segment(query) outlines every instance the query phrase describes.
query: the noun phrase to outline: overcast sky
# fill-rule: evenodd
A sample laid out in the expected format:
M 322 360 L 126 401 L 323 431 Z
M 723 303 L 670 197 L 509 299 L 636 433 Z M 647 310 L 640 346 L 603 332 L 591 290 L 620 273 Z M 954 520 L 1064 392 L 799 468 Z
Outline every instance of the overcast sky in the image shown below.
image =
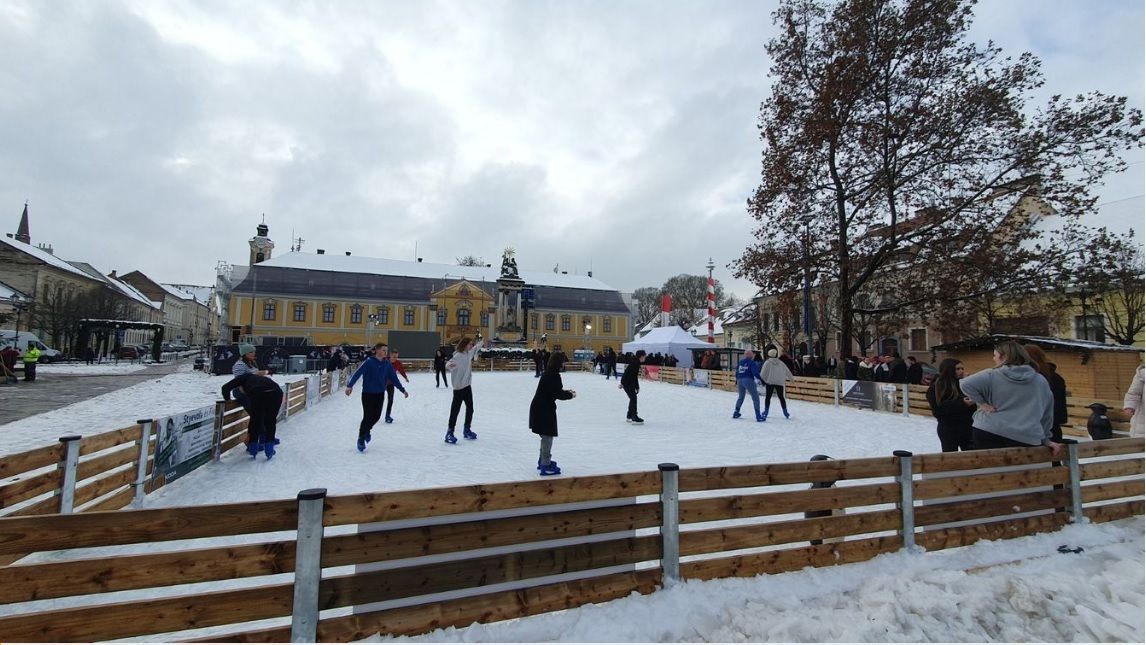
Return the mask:
M 515 246 L 520 269 L 586 271 L 623 292 L 660 284 L 677 273 L 703 274 L 710 255 L 717 265 L 715 276 L 742 299 L 755 291 L 726 267 L 741 255 L 754 227 L 744 203 L 759 181 L 761 146 L 755 124 L 769 87 L 765 42 L 774 34 L 770 14 L 776 3 L 753 0 L 562 1 L 234 2 L 0 0 L 4 53 L 0 68 L 0 228 L 13 233 L 27 199 L 33 243 L 51 243 L 61 258 L 87 261 L 106 272 L 139 270 L 162 281 L 212 284 L 217 261 L 247 263 L 247 244 L 264 212 L 278 253 L 288 252 L 292 234 L 303 237 L 303 250 L 410 259 L 446 263 L 472 253 L 496 265 L 505 246 Z M 975 40 L 993 39 L 1012 52 L 1028 50 L 1042 58 L 1048 94 L 1095 90 L 1129 96 L 1133 106 L 1143 107 L 1143 2 L 1139 0 L 983 0 L 976 9 Z M 1104 202 L 1143 195 L 1143 154 L 1135 150 L 1130 172 L 1102 189 Z M 1143 214 L 1137 211 L 1116 225 L 1141 229 Z

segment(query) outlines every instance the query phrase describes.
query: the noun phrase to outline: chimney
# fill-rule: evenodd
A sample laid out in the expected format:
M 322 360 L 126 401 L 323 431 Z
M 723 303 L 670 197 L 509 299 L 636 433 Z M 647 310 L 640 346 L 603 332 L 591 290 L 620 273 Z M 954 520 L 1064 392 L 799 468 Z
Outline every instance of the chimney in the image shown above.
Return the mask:
M 351 252 L 349 251 L 345 251 L 345 255 L 347 256 L 351 256 Z
M 323 249 L 317 249 L 317 253 L 318 255 L 322 255 L 325 254 L 325 250 Z
M 420 263 L 423 261 L 423 258 L 419 257 L 418 259 L 417 257 L 417 262 Z
M 114 279 L 118 279 L 116 270 L 112 270 L 108 276 Z
M 591 270 L 587 272 L 588 277 L 592 278 L 593 274 Z

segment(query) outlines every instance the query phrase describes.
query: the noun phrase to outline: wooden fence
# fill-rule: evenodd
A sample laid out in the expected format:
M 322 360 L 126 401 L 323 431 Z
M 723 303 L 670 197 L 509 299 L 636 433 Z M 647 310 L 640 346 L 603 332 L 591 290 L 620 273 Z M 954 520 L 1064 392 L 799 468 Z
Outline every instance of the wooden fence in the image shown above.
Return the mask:
M 1086 425 L 1091 412 L 1087 406 L 1093 403 L 1101 403 L 1107 406 L 1109 418 L 1118 436 L 1125 436 L 1129 428 L 1129 417 L 1122 411 L 1122 401 L 1068 397 L 1068 422 L 1063 427 L 1064 435 L 1087 437 Z M 841 381 L 836 379 L 797 376 L 785 389 L 786 396 L 791 399 L 831 404 L 836 401 L 833 393 Z M 927 387 L 918 385 L 897 384 L 901 388 L 906 387 L 908 391 L 908 414 L 932 417 L 926 398 Z M 686 384 L 689 380 L 689 369 L 661 367 L 656 370 L 655 380 L 672 384 Z M 727 391 L 736 391 L 735 374 L 728 371 L 710 371 L 707 378 L 711 388 Z M 901 392 L 896 396 L 902 400 Z
M 662 465 L 660 471 L 327 497 L 324 491 L 303 491 L 296 500 L 0 519 L 0 554 L 46 553 L 0 569 L 0 636 L 11 641 L 94 641 L 163 635 L 166 640 L 268 642 L 293 640 L 350 641 L 378 633 L 399 635 L 525 616 L 654 591 L 668 580 L 750 576 L 861 561 L 917 543 L 928 551 L 1058 529 L 1073 520 L 1105 521 L 1143 514 L 1143 439 L 1131 438 L 1073 444 L 1067 461 L 1056 463 L 1043 448 L 1011 448 L 986 451 L 693 469 Z M 826 481 L 836 486 L 808 488 Z

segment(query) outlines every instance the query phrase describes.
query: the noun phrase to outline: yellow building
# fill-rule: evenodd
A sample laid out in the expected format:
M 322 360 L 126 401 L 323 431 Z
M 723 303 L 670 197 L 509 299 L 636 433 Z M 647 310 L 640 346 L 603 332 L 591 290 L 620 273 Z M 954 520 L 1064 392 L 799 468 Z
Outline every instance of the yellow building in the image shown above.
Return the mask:
M 481 335 L 495 346 L 536 346 L 542 344 L 570 352 L 584 346 L 598 351 L 608 345 L 618 349 L 631 335 L 630 313 L 619 292 L 591 276 L 518 271 L 510 251 L 499 268 L 449 265 L 335 254 L 292 252 L 274 258 L 266 226 L 260 225 L 258 235 L 250 241 L 252 265 L 231 289 L 227 316 L 233 342 L 250 340 L 259 345 L 367 345 L 383 341 L 400 348 L 409 357 L 428 357 L 439 344 L 456 342 L 460 337 Z

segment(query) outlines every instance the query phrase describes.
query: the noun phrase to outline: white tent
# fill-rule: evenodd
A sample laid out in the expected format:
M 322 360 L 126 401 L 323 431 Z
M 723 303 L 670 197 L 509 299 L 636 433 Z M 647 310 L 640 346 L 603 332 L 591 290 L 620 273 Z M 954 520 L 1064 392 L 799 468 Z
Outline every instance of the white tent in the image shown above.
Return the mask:
M 693 367 L 692 349 L 715 349 L 718 345 L 698 339 L 676 325 L 672 325 L 665 327 L 657 327 L 640 339 L 622 344 L 622 352 L 635 352 L 642 349 L 648 354 L 660 353 L 664 355 L 671 354 L 677 358 L 679 367 Z

